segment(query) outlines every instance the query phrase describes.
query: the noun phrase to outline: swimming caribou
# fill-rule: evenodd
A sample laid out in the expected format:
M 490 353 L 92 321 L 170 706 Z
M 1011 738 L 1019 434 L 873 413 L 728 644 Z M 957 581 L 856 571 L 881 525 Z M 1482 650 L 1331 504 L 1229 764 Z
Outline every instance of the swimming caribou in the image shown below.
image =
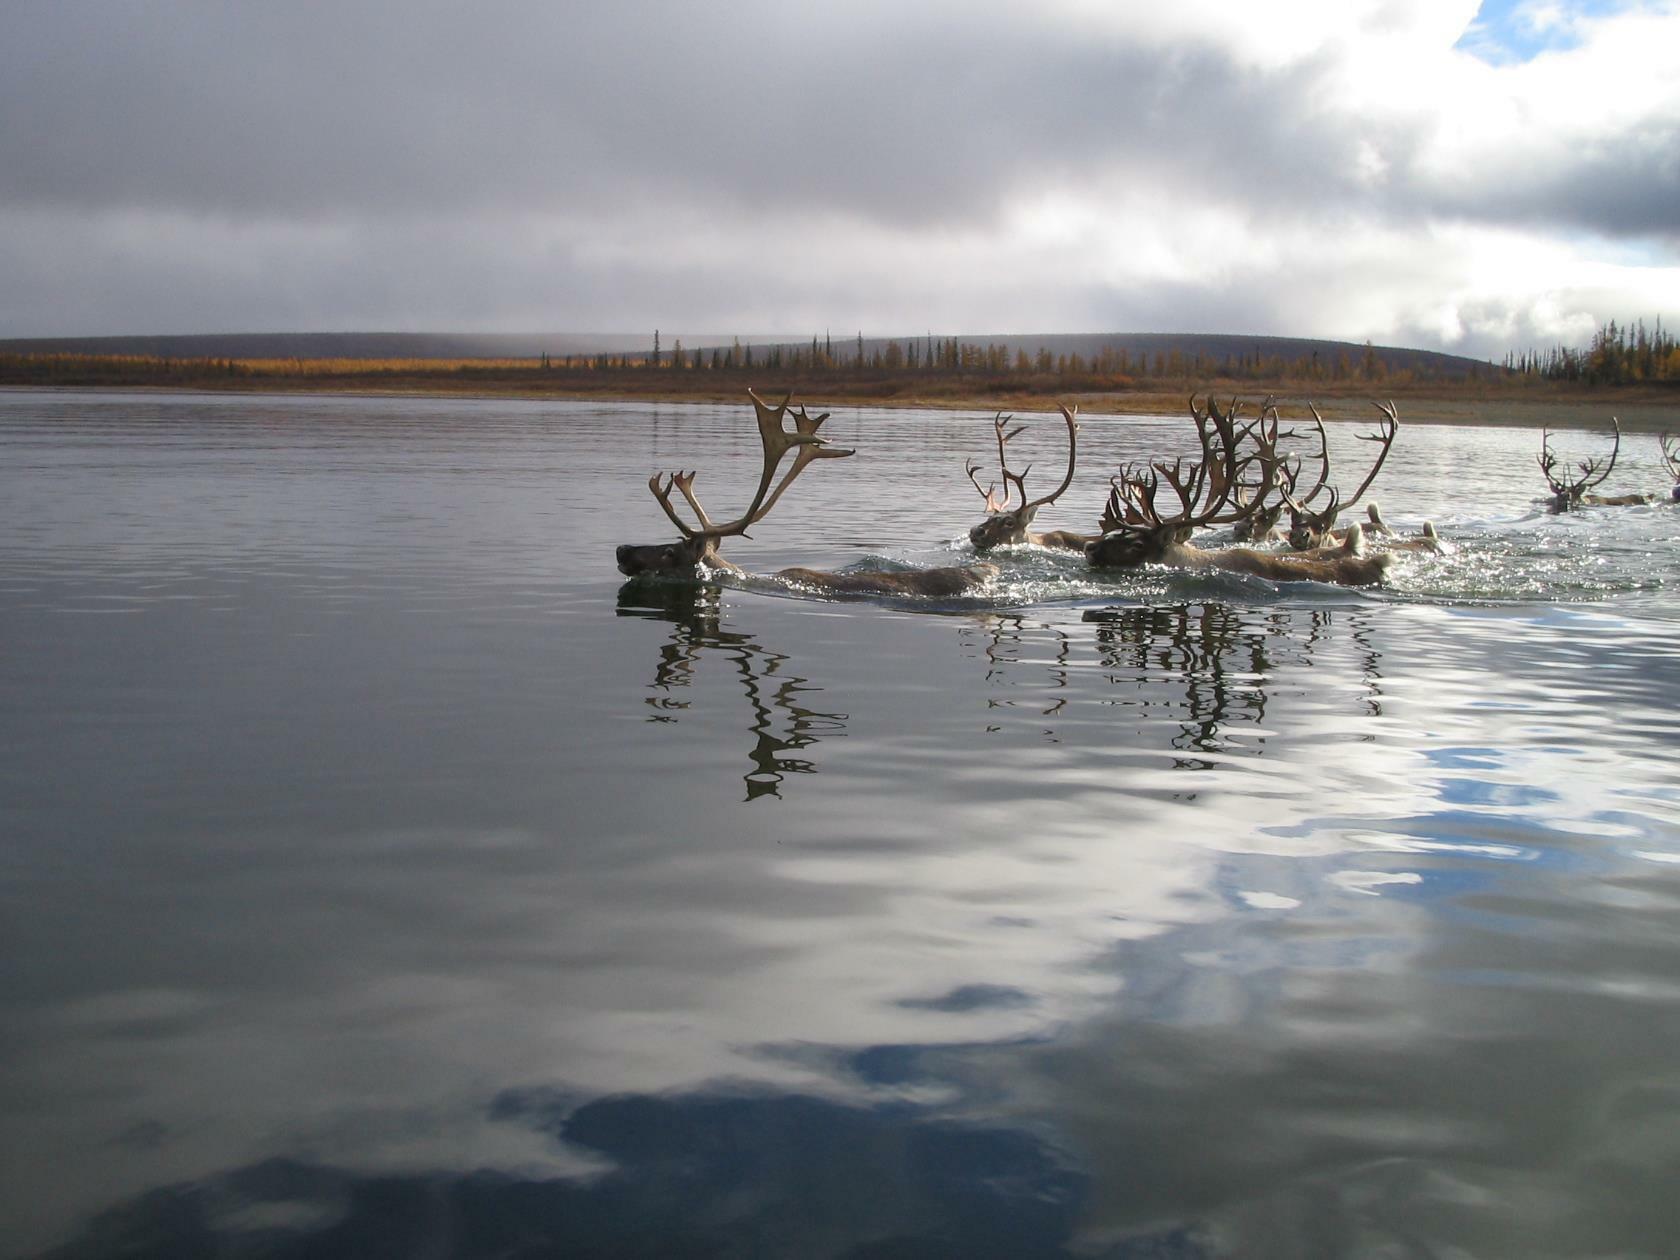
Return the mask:
M 1549 444 L 1549 431 L 1543 429 L 1542 451 L 1536 459 L 1551 491 L 1547 504 L 1550 513 L 1563 513 L 1585 506 L 1629 506 L 1652 502 L 1650 495 L 1640 493 L 1606 496 L 1590 493 L 1591 489 L 1604 481 L 1613 469 L 1619 452 L 1620 434 L 1619 419 L 1612 417 L 1614 443 L 1607 462 L 1601 458 L 1579 460 L 1575 467 L 1580 476 L 1573 476 L 1560 465 Z
M 813 461 L 849 457 L 855 451 L 830 446 L 817 432 L 829 413 L 811 417 L 802 405 L 790 414 L 791 393 L 773 408 L 750 389 L 763 449 L 762 469 L 756 490 L 747 508 L 736 518 L 721 524 L 713 523 L 692 491 L 696 472 L 655 473 L 648 481 L 649 489 L 681 537 L 676 542 L 647 545 L 624 544 L 615 549 L 619 572 L 632 577 L 654 575 L 695 578 L 706 568 L 741 574 L 745 572 L 719 555 L 719 545 L 727 538 L 746 535 L 748 528 L 764 519 L 796 477 Z M 953 596 L 983 585 L 1000 572 L 995 564 L 979 563 L 967 566 L 903 571 L 866 570 L 833 572 L 802 568 L 783 569 L 774 575 L 781 580 L 824 593 L 849 594 Z M 687 524 L 671 501 L 672 490 L 681 493 L 698 525 Z M 776 471 L 790 450 L 794 460 L 777 482 Z M 794 427 L 790 433 L 784 423 L 791 417 Z
M 1251 516 L 1279 483 L 1281 463 L 1277 452 L 1278 424 L 1276 409 L 1269 402 L 1256 419 L 1239 424 L 1236 404 L 1222 413 L 1211 397 L 1205 410 L 1191 403 L 1202 459 L 1186 464 L 1183 458 L 1131 468 L 1113 480 L 1102 535 L 1085 546 L 1086 559 L 1097 568 L 1130 568 L 1152 563 L 1184 568 L 1211 568 L 1248 574 L 1276 581 L 1308 580 L 1353 586 L 1378 584 L 1395 557 L 1367 552 L 1361 526 L 1350 525 L 1339 548 L 1307 555 L 1280 555 L 1240 546 L 1208 551 L 1190 542 L 1194 529 L 1242 522 Z M 1178 500 L 1176 510 L 1163 510 L 1159 503 L 1163 481 Z
M 976 551 L 984 552 L 1003 545 L 1030 544 L 1079 552 L 1094 536 L 1059 530 L 1035 533 L 1029 529 L 1039 509 L 1054 502 L 1063 495 L 1072 483 L 1077 459 L 1077 407 L 1059 406 L 1068 433 L 1068 455 L 1066 472 L 1060 484 L 1050 493 L 1031 500 L 1027 499 L 1024 482 L 1031 465 L 1016 473 L 1009 470 L 1005 446 L 1025 429 L 1024 425 L 1006 429 L 1011 419 L 999 413 L 993 421 L 1004 491 L 1000 499 L 996 492 L 996 482 L 982 489 L 976 475 L 981 465 L 972 460 L 966 461 L 965 468 L 968 476 L 985 500 L 986 518 L 969 529 L 969 538 Z M 1009 503 L 1017 494 L 1020 500 L 1012 508 Z

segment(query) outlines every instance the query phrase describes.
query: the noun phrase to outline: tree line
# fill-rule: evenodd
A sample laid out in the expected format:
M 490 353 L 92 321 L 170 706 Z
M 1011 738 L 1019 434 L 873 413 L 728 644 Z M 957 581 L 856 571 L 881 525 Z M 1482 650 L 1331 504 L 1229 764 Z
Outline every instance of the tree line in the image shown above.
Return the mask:
M 741 344 L 686 350 L 679 339 L 669 350 L 662 349 L 657 331 L 651 353 L 542 356 L 544 370 L 605 372 L 620 371 L 721 372 L 755 370 L 819 377 L 846 374 L 891 379 L 927 377 L 1026 381 L 1033 378 L 1096 383 L 1115 389 L 1139 381 L 1195 382 L 1205 380 L 1398 382 L 1433 378 L 1436 374 L 1426 365 L 1392 368 L 1369 341 L 1355 353 L 1314 350 L 1294 357 L 1258 351 L 1227 356 L 1173 349 L 1147 353 L 1109 345 L 1092 354 L 1056 353 L 1041 345 L 1030 355 L 1026 348 L 933 336 L 867 343 L 860 332 L 853 346 L 837 347 L 830 336 L 812 337 L 810 343 Z M 1473 380 L 1479 370 L 1473 363 L 1468 370 Z
M 1593 385 L 1623 385 L 1653 383 L 1680 384 L 1680 346 L 1658 319 L 1649 330 L 1642 319 L 1631 325 L 1608 322 L 1599 328 L 1586 348 L 1555 347 L 1543 353 L 1533 351 L 1505 358 L 1504 367 L 1509 374 L 1553 381 L 1578 382 Z
M 967 385 L 1001 392 L 1122 391 L 1133 386 L 1193 385 L 1216 380 L 1262 384 L 1339 383 L 1391 387 L 1435 381 L 1562 381 L 1606 386 L 1680 382 L 1680 346 L 1659 321 L 1650 329 L 1642 321 L 1632 325 L 1604 324 L 1586 346 L 1508 356 L 1504 362 L 1438 372 L 1427 359 L 1395 366 L 1371 343 L 1343 348 L 1328 344 L 1291 356 L 1259 348 L 1246 353 L 1218 354 L 1167 348 L 1151 352 L 1110 345 L 1087 354 L 932 336 L 837 343 L 827 334 L 802 342 L 684 347 L 679 339 L 666 349 L 655 331 L 651 348 L 640 352 L 543 354 L 535 358 L 202 358 L 62 352 L 0 353 L 0 383 L 64 385 L 216 384 L 258 387 L 265 381 L 307 380 L 312 387 L 373 381 L 448 388 L 451 382 L 521 388 L 667 388 L 679 375 L 695 383 L 712 374 L 752 373 L 779 380 L 825 380 L 894 392 L 902 386 L 933 386 L 947 392 Z

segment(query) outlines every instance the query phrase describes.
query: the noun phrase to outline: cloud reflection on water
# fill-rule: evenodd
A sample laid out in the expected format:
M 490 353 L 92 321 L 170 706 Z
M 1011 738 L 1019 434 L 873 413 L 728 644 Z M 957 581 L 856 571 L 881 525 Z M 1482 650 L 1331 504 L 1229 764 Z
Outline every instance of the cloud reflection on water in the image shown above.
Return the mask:
M 1604 578 L 1554 590 L 1560 602 L 1453 608 L 1462 584 L 1377 598 L 1164 580 L 1070 592 L 1050 565 L 1038 604 L 923 614 L 895 604 L 829 604 L 722 587 L 622 602 L 607 562 L 625 487 L 663 461 L 637 443 L 737 434 L 734 409 L 556 409 L 509 404 L 52 398 L 0 472 L 29 529 L 14 540 L 0 656 L 0 809 L 6 832 L 0 1038 L 6 1246 L 30 1256 L 73 1236 L 80 1254 L 369 1254 L 438 1237 L 462 1254 L 639 1240 L 644 1222 L 722 1252 L 777 1240 L 807 1210 L 842 1254 L 989 1244 L 970 1227 L 1009 1216 L 1014 1254 L 1658 1253 L 1674 1235 L 1676 952 L 1680 658 L 1664 584 L 1677 518 L 1638 508 L 1617 519 L 1511 521 L 1499 469 L 1533 461 L 1526 435 L 1416 433 L 1417 451 L 1466 452 L 1479 530 L 1453 563 L 1501 555 L 1536 584 L 1546 548 Z M 856 483 L 819 489 L 745 560 L 851 564 L 861 544 L 830 525 L 858 503 Z M 956 518 L 935 468 L 871 469 L 879 499 L 906 504 L 869 546 L 924 547 Z M 863 412 L 844 421 L 914 446 L 928 431 L 966 442 L 965 419 Z M 1416 511 L 1444 482 L 1401 457 L 1390 471 Z M 1091 426 L 1115 450 L 1139 425 Z

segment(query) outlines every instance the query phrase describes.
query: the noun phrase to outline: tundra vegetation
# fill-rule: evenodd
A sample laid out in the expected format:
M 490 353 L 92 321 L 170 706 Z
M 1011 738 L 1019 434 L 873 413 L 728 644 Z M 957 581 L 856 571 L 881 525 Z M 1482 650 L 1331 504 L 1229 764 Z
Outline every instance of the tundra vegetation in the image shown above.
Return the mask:
M 198 357 L 30 349 L 27 342 L 0 346 L 0 385 L 285 391 L 443 393 L 497 395 L 736 399 L 745 385 L 832 402 L 915 405 L 1025 404 L 1053 397 L 1079 397 L 1093 410 L 1173 412 L 1190 388 L 1365 400 L 1376 389 L 1389 396 L 1517 400 L 1591 400 L 1601 408 L 1606 390 L 1666 405 L 1680 390 L 1680 347 L 1665 329 L 1612 324 L 1602 327 L 1588 346 L 1509 356 L 1502 365 L 1369 345 L 1256 338 L 1248 348 L 1213 353 L 1204 347 L 1249 345 L 1238 338 L 1147 338 L 1153 352 L 1081 337 L 1090 352 L 1029 351 L 1021 338 L 1006 344 L 934 337 L 841 341 L 814 336 L 807 342 L 666 347 L 656 335 L 640 353 L 543 354 L 521 358 Z

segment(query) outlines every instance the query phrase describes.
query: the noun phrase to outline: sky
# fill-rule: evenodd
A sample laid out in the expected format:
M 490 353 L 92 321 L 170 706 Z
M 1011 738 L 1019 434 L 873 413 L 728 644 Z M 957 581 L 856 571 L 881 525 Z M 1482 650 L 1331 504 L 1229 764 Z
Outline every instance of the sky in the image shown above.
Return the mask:
M 1605 320 L 1673 323 L 1680 294 L 1680 0 L 1280 0 L 1235 6 L 1223 0 L 913 0 L 668 2 L 260 0 L 0 1 L 0 337 L 275 331 L 624 332 L 853 337 L 1101 332 L 1192 332 L 1323 337 L 1482 356 L 1585 343 Z

